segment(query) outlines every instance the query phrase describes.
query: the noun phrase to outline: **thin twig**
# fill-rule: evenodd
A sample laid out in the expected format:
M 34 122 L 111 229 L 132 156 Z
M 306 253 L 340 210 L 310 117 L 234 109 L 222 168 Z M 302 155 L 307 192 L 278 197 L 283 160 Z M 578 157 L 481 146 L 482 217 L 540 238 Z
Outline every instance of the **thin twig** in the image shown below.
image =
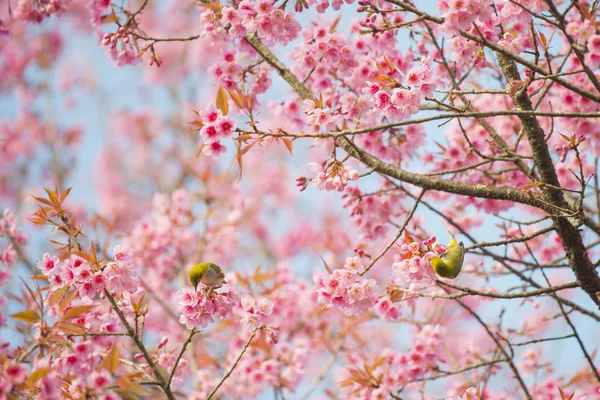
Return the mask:
M 258 327 L 252 331 L 251 335 L 246 342 L 242 350 L 238 356 L 234 363 L 229 370 L 223 377 L 216 387 L 213 390 L 205 400 L 210 400 L 228 377 L 230 376 L 244 354 L 250 345 L 252 341 L 256 334 Z

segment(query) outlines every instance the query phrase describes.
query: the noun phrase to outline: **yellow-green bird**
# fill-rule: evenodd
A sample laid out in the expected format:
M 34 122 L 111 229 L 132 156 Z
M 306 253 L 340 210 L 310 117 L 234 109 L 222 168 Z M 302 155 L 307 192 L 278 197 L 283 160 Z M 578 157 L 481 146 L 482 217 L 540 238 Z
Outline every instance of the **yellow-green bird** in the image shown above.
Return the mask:
M 217 287 L 221 287 L 225 281 L 225 276 L 221 268 L 216 264 L 208 262 L 201 262 L 192 267 L 189 272 L 189 278 L 196 291 L 198 285 L 201 283 L 210 288 Z
M 457 242 L 453 235 L 448 230 L 451 240 L 448 245 L 445 246 L 445 250 L 441 257 L 433 257 L 430 259 L 431 265 L 436 274 L 442 277 L 453 279 L 457 277 L 461 271 L 464 259 L 464 255 L 465 251 L 463 242 Z

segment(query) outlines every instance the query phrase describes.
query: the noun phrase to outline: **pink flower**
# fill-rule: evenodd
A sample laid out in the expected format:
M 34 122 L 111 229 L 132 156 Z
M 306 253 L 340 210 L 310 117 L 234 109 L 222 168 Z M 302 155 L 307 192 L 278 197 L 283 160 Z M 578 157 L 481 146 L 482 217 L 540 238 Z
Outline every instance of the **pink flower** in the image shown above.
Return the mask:
M 118 245 L 113 248 L 114 259 L 119 262 L 128 263 L 126 262 L 131 262 L 131 257 L 126 247 L 119 245 Z
M 600 55 L 600 35 L 596 34 L 593 34 L 589 39 L 587 43 L 589 51 L 593 54 L 596 55 Z
M 255 300 L 251 296 L 245 295 L 241 300 L 241 304 L 244 309 L 244 310 L 248 311 L 252 309 L 253 308 L 255 304 Z
M 189 289 L 181 289 L 175 294 L 178 301 L 178 306 L 181 313 L 180 315 L 179 322 L 186 325 L 187 329 L 197 328 L 199 326 L 205 328 L 210 323 L 214 322 L 215 318 L 223 319 L 232 315 L 234 306 L 239 300 L 237 295 L 229 287 L 223 287 L 217 292 L 212 292 L 208 295 L 201 291 L 195 292 Z
M 94 371 L 88 376 L 87 381 L 87 385 L 94 390 L 100 392 L 104 390 L 112 381 L 110 376 L 107 371 L 103 370 L 101 371 Z
M 226 147 L 221 144 L 218 140 L 216 140 L 212 141 L 206 142 L 203 150 L 203 153 L 208 155 L 216 159 L 217 158 L 222 154 L 226 152 Z
M 264 298 L 259 301 L 259 302 L 257 306 L 258 310 L 261 314 L 266 316 L 270 315 L 273 311 L 273 309 L 274 303 L 269 300 L 265 298 Z
M 57 268 L 59 261 L 58 257 L 52 257 L 47 253 L 45 253 L 42 260 L 37 263 L 38 268 L 42 271 L 43 274 L 47 275 L 51 274 L 55 274 L 59 272 L 59 268 Z
M 384 108 L 388 105 L 389 105 L 391 97 L 387 92 L 383 90 L 379 90 L 373 97 L 373 104 L 376 109 L 380 110 Z
M 216 108 L 213 104 L 208 104 L 200 113 L 200 117 L 201 117 L 204 124 L 212 124 L 216 122 L 222 115 L 221 111 Z
M 235 124 L 232 120 L 227 117 L 220 117 L 217 121 L 217 126 L 220 133 L 222 137 L 229 138 L 232 136 L 236 128 Z
M 315 284 L 315 290 L 318 295 L 318 303 L 326 305 L 331 305 L 335 308 L 341 308 L 349 315 L 359 315 L 369 309 L 375 302 L 375 297 L 374 293 L 377 287 L 375 280 L 362 278 L 357 272 L 346 269 L 336 269 L 329 275 L 317 270 L 313 276 L 313 280 Z
M 201 129 L 199 133 L 204 139 L 209 141 L 212 140 L 217 140 L 219 133 L 216 126 L 211 124 L 212 125 L 204 125 Z
M 19 364 L 8 362 L 4 368 L 4 373 L 6 377 L 11 383 L 16 384 L 20 384 L 24 382 L 26 378 L 26 369 Z

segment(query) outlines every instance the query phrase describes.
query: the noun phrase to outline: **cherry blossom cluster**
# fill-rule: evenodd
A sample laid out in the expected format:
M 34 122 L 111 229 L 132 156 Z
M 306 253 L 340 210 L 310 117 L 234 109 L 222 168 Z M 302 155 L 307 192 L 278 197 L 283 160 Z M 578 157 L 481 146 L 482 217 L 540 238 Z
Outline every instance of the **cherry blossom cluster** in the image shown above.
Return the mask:
M 173 376 L 172 387 L 178 391 L 184 384 L 183 378 L 188 369 L 188 361 L 184 358 L 177 360 L 177 354 L 173 349 L 169 349 L 168 343 L 169 337 L 164 335 L 159 342 L 157 353 L 159 365 L 166 370 L 172 371 L 175 366 L 176 368 Z
M 387 77 L 391 82 L 392 89 L 388 90 L 379 83 L 367 81 L 367 86 L 363 88 L 362 92 L 369 97 L 374 111 L 383 117 L 387 118 L 391 121 L 401 121 L 407 119 L 412 115 L 417 113 L 422 99 L 432 96 L 435 85 L 432 80 L 433 78 L 433 71 L 431 67 L 432 59 L 428 58 L 424 58 L 419 67 L 414 67 L 409 70 L 406 75 L 405 80 L 408 87 L 403 87 L 397 83 L 397 78 L 393 77 Z
M 27 377 L 27 371 L 25 367 L 18 363 L 12 362 L 6 362 L 0 370 L 0 397 L 4 398 L 8 398 L 14 386 L 24 383 Z
M 381 296 L 377 301 L 372 308 L 372 309 L 382 320 L 387 321 L 393 321 L 397 320 L 400 316 L 400 307 L 398 303 L 393 302 L 389 296 Z
M 471 388 L 466 389 L 463 395 L 459 395 L 447 397 L 446 398 L 445 400 L 480 400 L 481 398 L 479 395 L 480 391 L 473 387 L 469 387 Z
M 486 0 L 438 0 L 437 5 L 441 15 L 444 19 L 444 26 L 452 31 L 456 32 L 460 29 L 469 29 L 474 23 L 489 20 L 492 16 L 494 0 Z
M 314 100 L 308 99 L 303 101 L 303 107 L 304 113 L 308 116 L 307 121 L 309 125 L 312 125 L 319 130 L 321 126 L 328 130 L 334 130 L 336 126 L 340 124 L 342 118 L 347 112 L 340 108 L 336 109 L 332 109 L 332 103 L 330 99 L 326 99 L 325 104 L 318 104 Z
M 344 200 L 343 207 L 349 209 L 350 215 L 364 237 L 373 240 L 383 238 L 388 229 L 389 216 L 397 216 L 402 207 L 398 196 L 392 195 L 388 196 L 382 195 L 366 195 L 358 187 L 348 187 L 342 198 L 346 199 Z
M 124 27 L 119 27 L 116 33 L 107 33 L 102 36 L 101 43 L 104 46 L 108 47 L 110 56 L 116 63 L 116 65 L 120 67 L 126 65 L 134 65 L 141 61 L 140 54 L 136 52 L 136 51 L 130 42 L 129 34 Z M 156 56 L 150 57 L 150 66 L 157 62 L 157 66 L 160 66 L 161 62 Z M 120 50 L 117 48 L 120 42 Z
M 87 4 L 87 8 L 92 16 L 90 21 L 92 26 L 98 28 L 98 33 L 100 36 L 100 31 L 99 29 L 102 25 L 103 16 L 110 6 L 111 2 L 110 0 L 93 0 Z M 103 43 L 103 45 L 107 45 Z
M 313 162 L 309 164 L 314 176 L 315 177 L 309 179 L 304 177 L 297 178 L 297 186 L 304 190 L 307 186 L 309 182 L 313 182 L 316 188 L 320 190 L 332 191 L 335 190 L 340 192 L 344 190 L 350 180 L 358 180 L 358 172 L 354 169 L 345 165 L 339 161 L 334 161 L 327 163 L 326 161 L 321 163 Z
M 0 327 L 6 324 L 7 320 L 5 316 L 3 314 L 3 307 L 7 305 L 8 303 L 8 299 L 6 296 L 0 295 Z M 9 282 L 12 276 L 8 271 L 2 268 L 0 268 L 0 288 L 6 284 L 8 282 Z
M 215 63 L 208 68 L 208 72 L 214 77 L 216 82 L 231 91 L 237 87 L 242 75 L 242 66 L 236 63 L 236 52 L 232 50 L 227 50 L 222 57 L 223 62 Z
M 307 81 L 314 89 L 314 93 L 323 93 L 337 100 L 338 95 L 332 90 L 333 78 L 330 73 L 334 72 L 335 76 L 346 77 L 358 66 L 357 54 L 361 49 L 356 49 L 346 36 L 337 32 L 335 26 L 327 25 L 324 21 L 308 27 L 304 30 L 302 36 L 303 42 L 301 47 L 294 48 L 291 57 L 292 61 L 291 70 L 298 76 L 307 77 Z
M 363 366 L 341 372 L 338 377 L 338 386 L 343 393 L 352 398 L 386 399 L 390 393 L 394 393 L 407 384 L 420 378 L 437 367 L 439 363 L 445 361 L 440 356 L 440 350 L 443 346 L 442 339 L 445 332 L 443 326 L 427 324 L 423 326 L 414 337 L 411 343 L 411 350 L 404 352 L 385 348 L 373 359 L 363 360 L 359 355 L 349 354 L 350 365 Z
M 18 255 L 16 250 L 13 245 L 13 241 L 18 246 L 26 246 L 29 236 L 20 230 L 16 216 L 11 210 L 5 208 L 3 215 L 0 219 L 0 238 L 5 237 L 8 239 L 8 243 L 4 249 L 0 248 L 0 263 L 5 265 L 7 267 L 11 267 L 15 264 Z M 3 307 L 8 304 L 8 297 L 0 294 L 0 327 L 6 323 L 6 319 L 3 313 Z M 12 275 L 6 268 L 0 268 L 0 288 L 10 281 Z
M 200 137 L 204 140 L 203 149 L 204 154 L 217 158 L 226 151 L 226 147 L 219 140 L 231 138 L 236 129 L 236 124 L 232 119 L 224 115 L 221 110 L 210 104 L 205 107 L 199 114 L 201 126 L 199 130 Z
M 56 14 L 57 15 L 63 14 L 67 9 L 71 2 L 70 0 L 19 0 L 16 5 L 16 7 L 13 12 L 13 16 L 14 18 L 36 23 L 40 23 L 43 19 Z
M 294 15 L 278 7 L 273 6 L 274 0 L 263 0 L 253 1 L 245 0 L 237 4 L 237 8 L 231 7 L 223 7 L 217 12 L 210 8 L 205 10 L 201 16 L 202 27 L 201 38 L 212 44 L 220 41 L 227 33 L 231 39 L 241 38 L 249 34 L 255 33 L 266 42 L 272 44 L 277 43 L 285 45 L 296 38 L 301 30 L 301 25 L 294 19 Z
M 434 256 L 438 256 L 443 253 L 444 249 L 438 242 L 437 244 L 435 236 L 420 243 L 403 238 L 395 261 L 392 266 L 395 273 L 398 284 L 405 285 L 412 289 L 424 287 L 433 283 L 437 277 L 431 266 L 430 259 Z
M 92 393 L 96 394 L 99 399 L 106 400 L 117 399 L 116 395 L 108 392 L 109 386 L 114 384 L 113 378 L 109 372 L 98 367 L 102 361 L 102 354 L 107 350 L 102 344 L 87 340 L 72 343 L 51 360 L 39 360 L 36 364 L 34 370 L 42 371 L 47 370 L 40 381 L 36 399 L 62 399 L 64 394 L 60 389 L 60 381 L 68 377 L 73 377 L 65 393 L 74 398 L 79 398 Z
M 505 32 L 502 38 L 498 43 L 498 45 L 513 53 L 518 55 L 522 53 L 525 48 L 524 43 L 524 39 L 520 37 L 515 37 L 511 32 Z
M 11 210 L 5 208 L 3 215 L 0 219 L 0 238 L 5 237 L 9 239 L 7 246 L 2 250 L 0 247 L 0 262 L 9 267 L 13 265 L 17 257 L 17 253 L 13 245 L 13 241 L 17 246 L 23 246 L 27 244 L 29 236 L 21 231 L 18 225 L 17 218 Z
M 62 261 L 45 253 L 37 265 L 43 274 L 47 276 L 52 290 L 57 290 L 66 285 L 71 286 L 77 290 L 80 297 L 90 299 L 105 289 L 112 293 L 128 292 L 133 293 L 138 290 L 140 283 L 133 270 L 133 266 L 129 262 L 131 256 L 119 246 L 116 246 L 114 250 L 115 261 L 112 261 L 101 267 L 77 255 L 72 255 L 67 259 Z
M 378 287 L 375 280 L 361 277 L 360 272 L 352 268 L 352 263 L 346 263 L 343 268 L 336 269 L 330 273 L 321 270 L 317 270 L 312 277 L 315 284 L 314 290 L 318 293 L 318 303 L 324 305 L 330 305 L 331 307 L 343 310 L 346 315 L 360 315 L 372 307 L 376 300 Z
M 205 328 L 217 318 L 224 319 L 233 315 L 233 309 L 239 302 L 239 297 L 233 289 L 233 288 L 225 286 L 217 291 L 204 291 L 206 290 L 195 291 L 187 288 L 181 289 L 176 293 L 177 302 L 180 313 L 179 322 L 185 325 L 187 329 L 193 329 L 199 327 Z
M 264 325 L 263 321 L 264 317 L 271 315 L 273 311 L 273 302 L 266 298 L 257 301 L 252 297 L 247 295 L 241 298 L 241 305 L 244 311 L 244 313 L 241 322 L 251 328 L 259 328 Z
M 129 250 L 134 263 L 145 266 L 145 275 L 152 288 L 166 296 L 170 296 L 170 291 L 159 282 L 171 280 L 175 277 L 180 266 L 180 260 L 189 260 L 193 255 L 198 242 L 198 233 L 191 228 L 194 218 L 192 211 L 193 201 L 192 195 L 186 189 L 179 189 L 170 194 L 157 193 L 152 198 L 149 210 L 145 217 L 138 220 L 124 240 L 124 244 Z

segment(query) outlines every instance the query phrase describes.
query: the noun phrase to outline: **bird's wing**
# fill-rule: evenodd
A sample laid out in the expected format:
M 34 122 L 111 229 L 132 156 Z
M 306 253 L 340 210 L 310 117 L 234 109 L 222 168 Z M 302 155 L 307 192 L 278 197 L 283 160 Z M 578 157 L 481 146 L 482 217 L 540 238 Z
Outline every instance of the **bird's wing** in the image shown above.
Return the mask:
M 222 282 L 224 278 L 224 274 L 209 267 L 204 275 L 201 282 L 208 286 L 213 286 L 222 284 Z

